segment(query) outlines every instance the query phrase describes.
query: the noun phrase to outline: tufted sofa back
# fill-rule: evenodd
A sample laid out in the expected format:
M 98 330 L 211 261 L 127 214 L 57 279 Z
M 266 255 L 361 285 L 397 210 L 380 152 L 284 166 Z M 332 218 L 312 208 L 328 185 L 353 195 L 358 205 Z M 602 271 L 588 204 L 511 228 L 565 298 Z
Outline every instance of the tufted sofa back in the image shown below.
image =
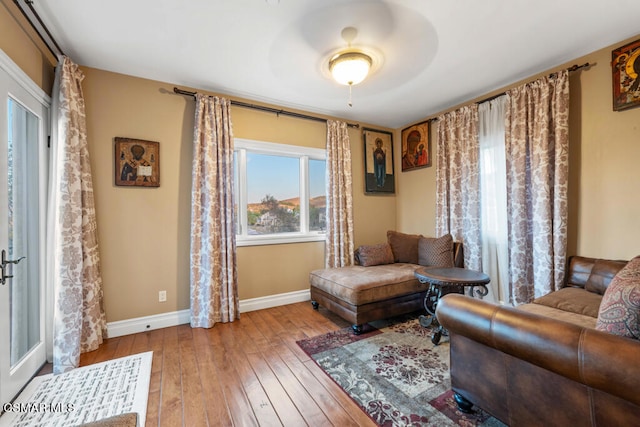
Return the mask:
M 578 256 L 573 256 L 569 258 L 566 284 L 565 287 L 579 287 L 591 292 L 603 295 L 607 287 L 618 271 L 622 269 L 627 263 L 627 261 L 598 259 Z

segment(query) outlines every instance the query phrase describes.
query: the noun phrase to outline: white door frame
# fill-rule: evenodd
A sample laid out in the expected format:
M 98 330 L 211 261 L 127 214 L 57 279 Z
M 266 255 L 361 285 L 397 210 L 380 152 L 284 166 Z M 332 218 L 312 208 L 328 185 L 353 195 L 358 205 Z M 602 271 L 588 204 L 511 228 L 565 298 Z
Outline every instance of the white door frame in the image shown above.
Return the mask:
M 8 135 L 7 110 L 7 94 L 39 118 L 38 140 L 39 138 L 38 155 L 39 220 L 38 225 L 39 256 L 40 324 L 40 342 L 33 348 L 15 366 L 11 367 L 9 352 L 9 327 L 7 323 L 0 325 L 0 401 L 9 402 L 27 384 L 30 379 L 40 368 L 46 360 L 47 349 L 52 341 L 51 329 L 44 326 L 52 322 L 51 316 L 52 310 L 46 308 L 50 302 L 52 293 L 46 287 L 46 231 L 48 164 L 47 138 L 49 134 L 51 98 L 39 87 L 0 49 L 0 70 L 3 71 L 0 84 L 0 110 L 4 116 L 0 118 L 0 139 L 6 148 L 6 139 Z M 9 317 L 9 294 L 7 285 L 0 285 L 0 315 Z M 0 185 L 7 185 L 6 169 L 0 178 Z

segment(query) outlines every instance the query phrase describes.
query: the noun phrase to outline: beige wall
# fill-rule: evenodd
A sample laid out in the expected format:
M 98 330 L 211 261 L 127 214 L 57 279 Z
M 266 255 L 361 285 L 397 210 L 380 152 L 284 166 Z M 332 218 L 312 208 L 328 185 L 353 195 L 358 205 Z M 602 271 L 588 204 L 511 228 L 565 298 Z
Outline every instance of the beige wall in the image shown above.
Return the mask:
M 83 67 L 86 77 L 83 84 L 86 100 L 90 150 L 98 215 L 106 307 L 109 322 L 188 308 L 190 186 L 191 150 L 194 104 L 192 98 L 172 94 L 173 85 Z M 621 112 L 612 112 L 610 50 L 625 43 L 620 43 L 566 64 L 589 62 L 597 64 L 588 70 L 573 73 L 571 79 L 571 120 L 569 253 L 589 256 L 627 259 L 639 254 L 640 228 L 637 224 L 640 213 L 640 168 L 636 165 L 640 154 L 640 108 Z M 401 173 L 400 168 L 400 129 L 394 130 L 396 186 L 396 195 L 364 195 L 364 163 L 363 144 L 361 130 L 351 129 L 356 245 L 382 242 L 388 229 L 433 235 L 435 227 L 435 167 Z M 240 298 L 247 299 L 308 288 L 308 271 L 323 266 L 323 242 L 238 248 Z M 49 94 L 53 78 L 53 58 L 24 23 L 10 0 L 0 0 L 0 47 L 39 85 Z M 318 123 L 233 107 L 232 112 L 235 137 L 318 147 L 324 147 L 325 125 Z M 153 189 L 115 188 L 113 173 L 113 138 L 117 136 L 154 140 L 161 143 L 161 187 Z M 167 290 L 168 302 L 157 303 L 158 290 Z M 434 145 L 431 158 L 437 157 Z
M 53 84 L 54 71 L 56 60 L 26 21 L 17 7 L 11 0 L 0 0 L 0 48 L 39 86 L 49 95 Z
M 640 157 L 640 108 L 617 112 L 612 110 L 612 90 L 611 51 L 640 37 L 630 39 L 582 58 L 579 62 L 595 63 L 590 69 L 573 74 L 571 85 L 571 103 L 570 194 L 569 249 L 571 253 L 595 257 L 629 259 L 640 254 L 640 168 L 638 164 Z
M 571 73 L 570 82 L 571 101 L 570 130 L 570 162 L 568 240 L 568 254 L 615 259 L 629 259 L 640 254 L 640 227 L 637 222 L 640 217 L 640 170 L 637 163 L 640 158 L 640 108 L 619 112 L 612 111 L 611 50 L 639 38 L 640 35 L 567 63 L 557 69 L 587 62 L 595 65 L 585 70 Z M 400 190 L 397 196 L 397 207 L 398 229 L 409 232 L 420 232 L 430 236 L 435 229 L 435 167 L 403 173 L 399 176 Z M 528 81 L 555 70 L 529 77 Z M 432 154 L 436 158 L 435 146 Z M 396 138 L 399 142 L 399 129 Z
M 194 103 L 193 98 L 174 94 L 172 85 L 83 67 L 86 76 L 83 84 L 87 113 L 87 123 L 98 219 L 107 320 L 113 321 L 185 309 L 189 307 L 189 239 L 191 167 Z M 308 289 L 308 271 L 324 266 L 324 242 L 271 245 L 238 248 L 238 274 L 240 299 L 246 299 Z M 324 148 L 327 128 L 323 123 L 282 116 L 234 106 L 232 112 L 234 137 Z M 354 207 L 356 244 L 384 241 L 386 230 L 395 227 L 395 197 L 365 196 L 363 190 L 363 146 L 360 129 L 350 129 L 354 178 Z M 114 186 L 113 144 L 115 136 L 160 141 L 161 173 L 159 188 L 127 188 Z M 157 295 L 160 290 L 167 290 L 167 302 L 159 304 Z
M 435 125 L 432 121 L 430 128 L 432 149 L 431 150 L 431 162 L 432 166 L 403 172 L 401 170 L 401 129 L 397 129 L 394 134 L 395 148 L 395 169 L 397 173 L 398 190 L 396 200 L 397 229 L 405 233 L 420 234 L 427 236 L 435 236 L 436 216 L 436 160 L 437 152 L 435 143 L 436 139 Z
M 107 320 L 115 321 L 185 309 L 189 307 L 189 247 L 191 143 L 193 128 L 194 103 L 192 98 L 172 94 L 173 85 L 83 67 L 86 77 L 83 84 L 86 103 L 89 146 L 93 171 Z M 300 290 L 308 289 L 308 271 L 324 266 L 324 243 L 309 243 L 245 247 L 238 248 L 239 298 L 247 299 Z M 0 0 L 0 48 L 49 94 L 53 82 L 55 59 L 24 20 L 11 0 Z M 324 148 L 327 127 L 322 123 L 281 116 L 233 106 L 232 115 L 235 137 Z M 364 194 L 363 161 L 363 143 L 360 129 L 350 129 L 354 178 L 354 208 L 356 245 L 384 241 L 386 230 L 395 228 L 395 198 L 391 196 L 368 196 Z M 154 140 L 161 143 L 161 187 L 143 189 L 114 186 L 113 138 L 117 136 Z M 167 302 L 159 304 L 157 295 L 160 290 L 167 290 Z

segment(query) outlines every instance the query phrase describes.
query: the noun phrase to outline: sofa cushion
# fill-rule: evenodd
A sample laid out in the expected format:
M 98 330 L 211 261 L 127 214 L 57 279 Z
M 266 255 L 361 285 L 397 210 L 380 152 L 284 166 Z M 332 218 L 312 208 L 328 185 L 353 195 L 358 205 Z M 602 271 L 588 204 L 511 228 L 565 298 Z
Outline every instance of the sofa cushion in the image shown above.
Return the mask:
M 425 266 L 448 267 L 454 267 L 453 246 L 453 239 L 450 233 L 438 238 L 426 237 L 421 237 L 418 242 L 418 264 Z
M 589 278 L 594 265 L 595 260 L 596 259 L 578 256 L 572 256 L 569 261 L 567 280 L 567 286 L 575 286 L 584 288 Z
M 387 240 L 391 247 L 394 257 L 395 262 L 418 264 L 418 242 L 422 235 L 412 235 L 389 230 L 387 233 Z
M 355 306 L 384 300 L 418 292 L 425 291 L 425 286 L 419 283 L 414 274 L 419 265 L 404 263 L 394 263 L 396 264 L 379 265 L 370 267 L 354 266 L 314 270 L 310 274 L 310 285 L 322 290 L 343 301 Z
M 640 255 L 630 261 L 623 269 L 619 271 L 609 285 L 603 297 L 597 321 L 596 329 L 614 334 L 636 339 L 640 339 Z
M 517 306 L 517 310 L 525 311 L 546 317 L 574 324 L 585 328 L 595 329 L 597 320 L 595 317 L 591 316 L 563 310 L 544 305 L 532 303 Z M 584 293 L 586 291 L 580 291 Z
M 626 261 L 621 261 L 597 259 L 594 264 L 588 279 L 584 287 L 588 291 L 597 293 L 603 296 L 607 288 L 610 283 L 616 275 L 627 263 Z
M 598 317 L 598 311 L 603 297 L 597 293 L 589 292 L 581 288 L 571 287 L 566 287 L 541 297 L 534 300 L 533 303 L 550 307 L 569 312 L 589 316 L 595 319 Z
M 394 255 L 389 244 L 387 243 L 380 243 L 382 244 L 370 245 L 362 245 L 357 250 L 356 257 L 360 266 L 371 266 L 389 264 L 394 263 Z

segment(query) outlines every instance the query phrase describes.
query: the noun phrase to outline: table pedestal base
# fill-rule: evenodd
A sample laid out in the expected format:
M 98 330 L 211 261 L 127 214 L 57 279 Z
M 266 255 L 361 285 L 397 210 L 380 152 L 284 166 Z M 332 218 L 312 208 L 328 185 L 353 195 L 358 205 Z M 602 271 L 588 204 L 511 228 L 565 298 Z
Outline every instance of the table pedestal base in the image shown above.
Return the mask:
M 447 330 L 439 324 L 436 316 L 430 314 L 428 315 L 423 315 L 419 316 L 419 322 L 422 327 L 428 328 L 432 326 L 433 324 L 436 328 L 432 334 L 431 340 L 434 345 L 438 345 L 443 335 L 447 337 Z
M 421 326 L 426 327 L 436 326 L 432 335 L 431 340 L 434 345 L 438 345 L 443 335 L 448 335 L 447 331 L 443 326 L 439 324 L 436 314 L 437 305 L 441 297 L 449 293 L 465 294 L 465 287 L 469 289 L 470 296 L 476 296 L 481 299 L 488 294 L 488 290 L 486 286 L 490 280 L 486 274 L 480 272 L 454 267 L 452 268 L 422 268 L 416 271 L 415 275 L 420 283 L 430 285 L 424 299 L 424 307 L 428 315 L 419 316 L 419 322 Z

